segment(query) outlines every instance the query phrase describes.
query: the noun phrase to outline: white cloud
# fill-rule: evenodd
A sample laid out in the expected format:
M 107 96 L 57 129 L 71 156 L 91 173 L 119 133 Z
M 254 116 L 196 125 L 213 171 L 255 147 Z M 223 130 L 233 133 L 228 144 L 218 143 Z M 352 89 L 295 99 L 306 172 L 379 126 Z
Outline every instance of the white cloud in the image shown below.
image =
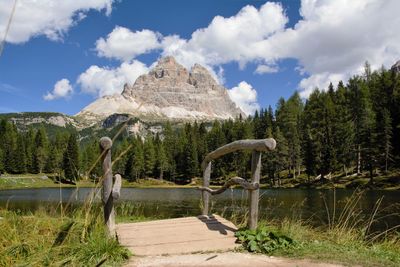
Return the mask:
M 90 66 L 87 70 L 78 77 L 77 83 L 81 85 L 82 92 L 92 94 L 100 97 L 105 95 L 109 95 L 117 93 L 121 93 L 123 89 L 123 85 L 126 83 L 132 84 L 139 76 L 148 72 L 146 65 L 139 61 L 134 60 L 131 62 L 126 62 L 122 63 L 119 67 L 115 68 L 101 67 L 94 65 Z
M 173 55 L 181 62 L 191 61 L 195 63 L 212 66 L 235 61 L 242 67 L 248 62 L 257 59 L 263 59 L 255 48 L 254 44 L 267 38 L 278 32 L 283 30 L 288 20 L 280 3 L 268 2 L 258 9 L 249 5 L 242 8 L 236 15 L 226 18 L 217 15 L 206 28 L 199 29 L 194 32 L 189 40 L 183 40 L 175 36 L 171 38 L 163 43 L 164 50 L 163 55 Z
M 232 88 L 233 89 L 228 90 L 228 93 L 233 102 L 239 107 L 248 115 L 253 115 L 255 111 L 259 109 L 260 107 L 258 103 L 257 102 L 257 92 L 251 85 L 244 81 L 241 81 L 237 86 Z
M 118 26 L 116 26 L 112 32 L 108 35 L 106 39 L 101 38 L 96 41 L 96 49 L 99 56 L 110 58 L 116 58 L 124 61 L 128 61 L 134 58 L 138 55 L 150 52 L 151 51 L 160 47 L 159 39 L 160 35 L 152 31 L 144 29 L 145 30 L 133 32 L 126 28 Z
M 262 65 L 258 65 L 255 71 L 255 73 L 260 74 L 271 73 L 275 73 L 279 71 L 279 68 L 276 66 L 265 65 L 261 64 Z
M 310 88 L 318 86 L 325 89 L 330 80 L 335 83 L 339 77 L 345 81 L 352 75 L 360 72 L 365 61 L 369 61 L 373 69 L 379 68 L 382 64 L 390 67 L 400 56 L 400 34 L 398 34 L 398 27 L 400 20 L 398 13 L 400 9 L 400 1 L 394 0 L 383 1 L 377 0 L 354 0 L 350 1 L 324 0 L 303 0 L 301 6 L 301 14 L 303 18 L 295 26 L 273 36 L 259 45 L 267 51 L 271 51 L 279 58 L 294 58 L 298 60 L 303 72 L 310 76 L 300 82 L 299 86 L 302 90 L 301 95 L 306 98 L 311 92 Z
M 47 94 L 43 96 L 43 99 L 48 101 L 57 99 L 62 98 L 66 98 L 70 97 L 73 93 L 73 88 L 71 85 L 69 80 L 64 78 L 64 79 L 59 80 L 55 85 L 52 92 L 47 92 Z
M 271 73 L 279 70 L 278 64 L 280 60 L 289 58 L 298 60 L 300 73 L 305 76 L 298 85 L 302 96 L 307 97 L 314 87 L 319 87 L 323 90 L 330 81 L 335 82 L 339 79 L 347 80 L 352 75 L 360 72 L 365 61 L 369 61 L 373 69 L 378 68 L 382 65 L 390 66 L 400 58 L 400 37 L 398 33 L 400 1 L 396 0 L 383 1 L 379 0 L 302 0 L 300 12 L 302 18 L 292 27 L 286 27 L 288 19 L 283 8 L 279 3 L 267 2 L 258 9 L 252 6 L 245 6 L 236 15 L 229 17 L 216 16 L 207 27 L 195 30 L 189 39 L 182 38 L 177 35 L 161 36 L 153 32 L 158 38 L 157 43 L 153 42 L 148 46 L 160 48 L 162 56 L 172 55 L 187 68 L 197 63 L 213 70 L 213 75 L 218 78 L 217 71 L 220 65 L 231 62 L 237 62 L 240 68 L 244 68 L 247 62 L 258 63 L 255 73 Z M 126 52 L 126 58 L 139 55 L 135 47 L 131 47 L 132 52 Z
M 96 43 L 96 48 L 98 55 L 125 61 L 128 61 L 143 53 L 147 53 L 155 49 L 161 49 L 161 56 L 174 56 L 178 62 L 188 68 L 197 63 L 206 67 L 219 82 L 223 84 L 224 78 L 220 66 L 222 64 L 234 61 L 239 62 L 242 67 L 248 62 L 259 57 L 251 47 L 253 43 L 264 39 L 283 29 L 288 20 L 281 5 L 277 3 L 266 3 L 259 9 L 249 5 L 242 8 L 236 15 L 226 18 L 217 15 L 206 28 L 199 29 L 192 33 L 191 39 L 187 40 L 175 35 L 162 36 L 161 34 L 148 30 L 136 31 L 136 32 L 118 26 L 108 35 L 106 39 L 102 38 L 98 39 Z
M 18 0 L 14 15 L 6 41 L 10 43 L 22 43 L 27 41 L 31 38 L 39 35 L 43 35 L 52 40 L 60 40 L 65 33 L 80 20 L 84 18 L 86 13 L 91 9 L 99 11 L 104 10 L 107 16 L 111 13 L 113 0 L 96 0 L 74 1 L 66 0 L 62 1 L 52 0 Z M 14 4 L 14 0 L 2 0 L 0 7 L 0 36 L 3 38 L 12 8 Z
M 308 96 L 312 93 L 314 89 L 318 88 L 324 90 L 328 88 L 330 82 L 335 85 L 340 81 L 346 80 L 346 77 L 342 74 L 333 74 L 326 72 L 322 73 L 320 73 L 312 75 L 310 77 L 302 79 L 300 82 L 299 87 L 303 89 L 300 92 L 300 96 L 303 98 L 308 98 Z

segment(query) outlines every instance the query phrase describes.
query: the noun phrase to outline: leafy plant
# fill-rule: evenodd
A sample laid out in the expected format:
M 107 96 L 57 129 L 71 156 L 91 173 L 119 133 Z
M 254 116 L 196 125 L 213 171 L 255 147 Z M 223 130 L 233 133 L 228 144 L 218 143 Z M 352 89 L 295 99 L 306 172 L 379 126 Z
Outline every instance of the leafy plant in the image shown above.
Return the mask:
M 296 246 L 297 243 L 291 238 L 285 235 L 281 234 L 277 232 L 269 231 L 266 227 L 261 227 L 255 230 L 240 230 L 235 233 L 238 242 L 242 244 L 244 248 L 251 252 L 270 254 L 275 250 L 280 249 L 287 249 Z

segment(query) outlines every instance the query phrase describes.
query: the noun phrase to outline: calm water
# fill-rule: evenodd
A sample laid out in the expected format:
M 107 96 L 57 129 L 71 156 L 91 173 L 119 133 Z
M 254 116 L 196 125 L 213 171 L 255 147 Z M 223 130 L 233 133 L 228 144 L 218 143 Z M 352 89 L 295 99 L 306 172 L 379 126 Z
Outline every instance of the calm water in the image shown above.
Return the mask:
M 333 190 L 297 189 L 272 189 L 270 190 L 261 190 L 260 211 L 260 218 L 279 219 L 286 217 L 308 219 L 312 224 L 319 225 L 326 223 L 328 218 L 323 196 L 331 212 L 333 208 L 332 205 L 334 198 Z M 145 215 L 155 215 L 160 218 L 180 217 L 200 214 L 200 192 L 195 189 L 181 188 L 168 189 L 150 188 L 146 189 L 122 188 L 120 203 L 130 202 L 135 205 L 139 205 Z M 55 207 L 61 199 L 64 203 L 71 202 L 77 205 L 83 202 L 88 195 L 93 189 L 87 188 L 76 189 L 70 188 L 61 189 L 53 188 L 39 189 L 0 190 L 0 207 L 6 207 L 23 212 L 36 210 L 39 206 Z M 366 191 L 357 207 L 367 218 L 378 199 L 384 197 L 380 209 L 380 215 L 386 215 L 379 223 L 375 224 L 375 228 L 381 230 L 400 224 L 400 217 L 396 214 L 400 213 L 400 191 L 376 191 Z M 236 189 L 227 191 L 220 195 L 212 197 L 212 212 L 223 212 L 227 215 L 232 212 L 244 213 L 247 206 L 247 191 Z M 353 194 L 353 190 L 336 190 L 336 214 L 340 214 L 343 208 L 345 200 Z

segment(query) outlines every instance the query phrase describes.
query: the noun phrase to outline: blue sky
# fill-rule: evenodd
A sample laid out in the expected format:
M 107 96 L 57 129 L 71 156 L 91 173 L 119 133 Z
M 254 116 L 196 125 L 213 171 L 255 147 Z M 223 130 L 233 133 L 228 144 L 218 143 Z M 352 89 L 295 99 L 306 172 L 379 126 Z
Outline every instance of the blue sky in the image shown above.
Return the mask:
M 110 0 L 66 1 L 50 6 L 51 0 L 39 0 L 35 3 L 25 0 L 20 0 L 17 4 L 0 61 L 0 112 L 55 111 L 73 115 L 98 97 L 108 94 L 121 92 L 123 82 L 133 82 L 138 75 L 145 73 L 160 56 L 172 55 L 187 68 L 196 62 L 208 67 L 230 92 L 231 98 L 249 112 L 260 107 L 275 106 L 280 97 L 289 97 L 297 89 L 305 99 L 314 87 L 324 89 L 330 81 L 336 83 L 362 71 L 363 64 L 367 59 L 375 69 L 383 65 L 389 67 L 400 58 L 400 39 L 396 25 L 400 25 L 396 10 L 400 10 L 400 1 L 359 0 L 349 1 L 316 0 L 312 1 L 279 1 L 275 2 L 231 0 L 187 1 L 114 1 Z M 14 0 L 5 0 L 5 5 L 0 6 L 0 41 L 4 36 Z

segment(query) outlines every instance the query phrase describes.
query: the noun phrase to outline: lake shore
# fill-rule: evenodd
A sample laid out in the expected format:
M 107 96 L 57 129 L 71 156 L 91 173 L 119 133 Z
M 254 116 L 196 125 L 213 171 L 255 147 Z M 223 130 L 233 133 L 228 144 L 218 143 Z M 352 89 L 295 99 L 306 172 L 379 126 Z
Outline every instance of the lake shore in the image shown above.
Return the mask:
M 387 175 L 374 177 L 374 183 L 370 184 L 370 179 L 365 175 L 348 177 L 342 176 L 335 177 L 331 179 L 318 180 L 314 179 L 310 180 L 303 176 L 299 178 L 288 178 L 277 180 L 273 186 L 270 180 L 264 179 L 261 182 L 260 188 L 265 189 L 288 188 L 321 189 L 354 189 L 356 188 L 382 190 L 400 190 L 400 172 L 394 172 Z M 2 174 L 0 177 L 0 190 L 12 189 L 43 188 L 83 188 L 87 187 L 89 188 L 96 187 L 96 183 L 89 180 L 79 180 L 76 184 L 66 183 L 61 183 L 56 180 L 52 174 L 22 174 L 18 175 Z M 164 180 L 149 178 L 145 179 L 141 179 L 136 182 L 129 182 L 123 178 L 122 187 L 129 188 L 195 188 L 201 185 L 201 178 L 192 179 L 192 183 L 183 185 L 178 184 Z M 210 187 L 217 187 L 223 185 L 223 182 L 216 181 Z
M 43 265 L 60 265 L 64 264 L 76 266 L 95 265 L 101 263 L 114 266 L 125 266 L 128 262 L 133 264 L 144 260 L 130 254 L 127 250 L 117 243 L 106 238 L 102 224 L 101 209 L 77 209 L 66 213 L 48 212 L 40 210 L 30 214 L 22 214 L 12 211 L 0 209 L 0 226 L 3 230 L 0 235 L 0 245 L 5 249 L 0 254 L 0 265 L 6 266 L 22 264 Z M 329 228 L 325 227 L 316 228 L 308 225 L 303 221 L 294 219 L 286 219 L 278 221 L 261 221 L 258 230 L 271 232 L 275 235 L 286 236 L 293 240 L 292 246 L 277 244 L 275 249 L 267 253 L 258 252 L 256 258 L 264 259 L 261 254 L 266 254 L 265 258 L 272 259 L 276 257 L 291 265 L 298 263 L 321 263 L 324 267 L 323 263 L 327 263 L 339 265 L 376 266 L 398 266 L 400 262 L 400 245 L 398 237 L 388 235 L 384 238 L 374 240 L 372 236 L 365 236 L 362 228 L 343 227 L 339 223 Z M 249 248 L 245 243 L 242 248 L 235 252 L 235 258 L 247 258 Z M 264 241 L 256 236 L 257 246 Z M 172 258 L 174 264 L 178 263 L 179 258 Z M 248 238 L 253 234 L 247 231 Z M 167 255 L 163 260 L 170 260 Z M 212 254 L 221 255 L 216 252 Z M 90 223 L 85 222 L 89 219 Z

